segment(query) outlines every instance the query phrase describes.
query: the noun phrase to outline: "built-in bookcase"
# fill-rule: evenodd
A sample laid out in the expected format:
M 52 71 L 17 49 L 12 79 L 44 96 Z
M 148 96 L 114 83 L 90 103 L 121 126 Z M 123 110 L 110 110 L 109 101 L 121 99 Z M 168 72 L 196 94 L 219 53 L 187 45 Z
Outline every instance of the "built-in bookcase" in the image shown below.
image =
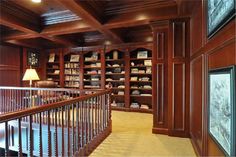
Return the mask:
M 125 106 L 125 64 L 125 52 L 115 49 L 108 51 L 105 56 L 106 58 L 106 71 L 105 76 L 106 88 L 111 88 L 112 90 L 112 107 L 114 108 L 116 107 L 120 108 L 124 108 Z
M 151 110 L 152 108 L 152 55 L 151 50 L 143 48 L 138 48 L 130 52 L 130 103 L 130 108 L 133 110 L 141 109 L 142 110 Z
M 60 63 L 61 65 L 59 57 L 60 55 L 56 53 L 51 53 L 53 52 L 49 53 L 47 62 L 46 71 L 46 76 L 47 80 L 51 80 L 57 83 L 58 87 L 62 87 L 60 85 Z
M 69 88 L 79 88 L 80 86 L 80 55 L 78 54 L 68 54 L 64 56 L 64 87 Z
M 129 111 L 143 112 L 152 113 L 152 50 L 145 47 L 138 47 L 130 49 L 117 49 L 97 50 L 82 52 L 67 52 L 63 55 L 57 55 L 55 52 L 55 57 L 54 61 L 47 62 L 47 78 L 51 79 L 61 85 L 60 87 L 70 88 L 87 89 L 103 89 L 108 88 L 112 90 L 111 99 L 111 103 L 112 109 L 118 110 Z
M 102 73 L 101 64 L 101 55 L 100 53 L 95 51 L 90 51 L 92 52 L 86 52 L 88 53 L 84 54 L 84 65 L 83 67 L 84 71 L 84 75 L 83 79 L 84 87 L 82 88 L 87 89 L 101 89 L 101 71 Z

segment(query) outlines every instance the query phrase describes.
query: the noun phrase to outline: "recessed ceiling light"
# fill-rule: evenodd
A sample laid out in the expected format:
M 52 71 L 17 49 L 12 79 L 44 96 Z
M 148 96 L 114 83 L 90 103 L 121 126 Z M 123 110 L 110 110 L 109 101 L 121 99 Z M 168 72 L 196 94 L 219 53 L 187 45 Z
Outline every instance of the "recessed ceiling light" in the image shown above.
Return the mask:
M 40 0 L 32 0 L 32 2 L 36 3 L 40 3 L 42 1 Z

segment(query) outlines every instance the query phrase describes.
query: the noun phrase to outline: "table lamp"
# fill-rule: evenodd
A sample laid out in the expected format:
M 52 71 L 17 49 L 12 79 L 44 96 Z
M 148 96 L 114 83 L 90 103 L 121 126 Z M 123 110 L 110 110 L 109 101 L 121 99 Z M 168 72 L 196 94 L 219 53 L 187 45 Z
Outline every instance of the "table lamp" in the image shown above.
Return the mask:
M 39 80 L 39 77 L 35 69 L 30 68 L 25 70 L 27 71 L 25 72 L 23 77 L 23 81 L 30 81 L 30 87 L 32 87 L 32 81 L 35 80 Z
M 32 102 L 32 90 L 31 92 L 32 82 L 34 80 L 39 80 L 39 77 L 35 69 L 32 69 L 31 66 L 28 70 L 27 68 L 26 71 L 23 77 L 23 81 L 30 81 L 30 102 L 31 106 L 35 106 L 34 105 Z

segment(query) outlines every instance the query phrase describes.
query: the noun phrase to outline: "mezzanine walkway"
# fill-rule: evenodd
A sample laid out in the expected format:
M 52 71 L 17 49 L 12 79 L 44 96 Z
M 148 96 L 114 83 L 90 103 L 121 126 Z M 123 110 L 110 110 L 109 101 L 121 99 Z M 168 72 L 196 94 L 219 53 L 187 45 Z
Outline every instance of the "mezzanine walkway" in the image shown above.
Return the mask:
M 126 112 L 112 111 L 112 134 L 101 144 L 98 147 L 91 155 L 93 157 L 115 156 L 126 157 L 131 157 L 166 156 L 196 156 L 193 149 L 191 144 L 190 139 L 185 138 L 169 137 L 170 136 L 151 134 L 152 126 L 152 118 L 153 118 L 151 114 L 138 113 Z

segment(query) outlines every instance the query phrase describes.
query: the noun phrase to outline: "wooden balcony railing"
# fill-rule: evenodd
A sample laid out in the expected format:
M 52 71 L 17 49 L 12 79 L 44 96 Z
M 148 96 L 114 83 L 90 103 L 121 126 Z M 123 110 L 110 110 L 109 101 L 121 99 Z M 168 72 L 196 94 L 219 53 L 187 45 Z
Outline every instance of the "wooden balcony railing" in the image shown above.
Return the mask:
M 88 94 L 90 94 L 99 90 L 94 91 L 90 90 L 91 91 L 85 90 L 70 89 L 58 88 L 42 88 L 12 87 L 1 87 L 0 85 L 0 113 L 7 113 L 20 110 L 34 106 L 38 106 L 52 103 L 57 102 L 64 100 L 66 100 L 77 97 L 81 95 Z
M 0 116 L 0 148 L 4 150 L 4 154 L 0 154 L 5 156 L 16 155 L 11 152 L 17 152 L 18 156 L 22 156 L 26 155 L 31 156 L 85 156 L 92 152 L 96 147 L 111 131 L 111 119 L 110 96 L 110 90 L 94 91 L 90 94 L 84 95 L 87 91 L 67 90 L 69 89 L 57 90 L 60 92 L 67 93 L 67 99 L 50 99 L 50 96 L 45 97 L 41 96 L 40 98 L 48 98 L 45 104 L 41 103 L 45 100 L 37 100 L 40 102 L 32 107 L 27 106 L 21 107 L 23 98 L 25 96 L 20 88 L 15 91 L 11 91 L 11 96 L 8 98 L 4 97 L 8 91 L 0 89 L 0 95 L 3 96 L 0 101 L 2 114 Z M 41 88 L 32 92 L 32 96 L 37 95 Z M 12 102 L 19 102 L 19 108 L 16 108 Z M 6 101 L 10 101 L 11 107 L 6 108 L 7 105 L 2 103 L 10 103 Z M 17 93 L 21 93 L 18 96 Z M 11 111 L 7 113 L 6 111 Z

